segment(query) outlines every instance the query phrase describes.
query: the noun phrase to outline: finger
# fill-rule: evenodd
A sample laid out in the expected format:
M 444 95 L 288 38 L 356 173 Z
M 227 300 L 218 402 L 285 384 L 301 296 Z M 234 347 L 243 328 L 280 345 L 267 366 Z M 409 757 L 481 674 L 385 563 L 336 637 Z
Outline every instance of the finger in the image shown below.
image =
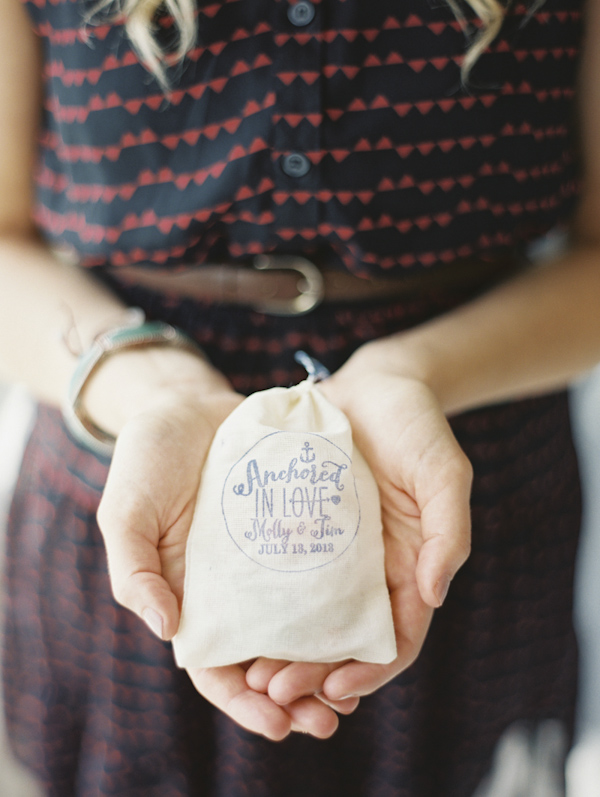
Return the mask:
M 391 605 L 396 636 L 397 656 L 393 662 L 386 664 L 369 663 L 352 661 L 333 671 L 324 682 L 323 691 L 327 698 L 335 701 L 346 700 L 351 697 L 365 696 L 377 690 L 411 665 L 419 654 L 427 633 L 433 613 L 432 609 L 422 601 L 415 580 L 407 582 L 390 594 Z
M 338 669 L 325 680 L 323 687 L 324 695 L 333 702 L 344 703 L 372 693 L 394 677 L 402 669 L 396 661 L 388 665 L 373 664 L 360 662 L 351 662 Z
M 324 681 L 332 670 L 340 666 L 340 663 L 320 663 L 294 662 L 276 673 L 271 680 L 268 687 L 268 694 L 274 702 L 280 705 L 288 704 L 305 696 L 309 696 L 322 691 Z
M 339 725 L 339 720 L 335 712 L 321 701 L 314 697 L 304 697 L 284 707 L 292 722 L 292 730 L 307 733 L 317 738 L 322 739 L 328 738 L 334 734 Z
M 466 457 L 462 455 L 454 460 L 446 486 L 428 501 L 423 508 L 421 517 L 423 544 L 419 553 L 416 576 L 422 598 L 429 606 L 436 608 L 442 605 L 446 596 L 451 580 L 469 556 L 471 540 L 471 528 L 469 503 L 472 479 L 472 468 Z
M 190 669 L 188 673 L 196 689 L 211 703 L 226 714 L 234 721 L 249 731 L 262 735 L 274 741 L 280 741 L 291 732 L 292 720 L 290 715 L 282 708 L 274 704 L 268 696 L 253 691 L 247 685 L 244 670 L 235 664 L 227 667 L 200 669 Z
M 413 663 L 422 645 L 405 642 L 399 646 L 399 655 L 392 663 L 383 665 L 353 661 L 348 663 L 331 673 L 325 681 L 323 687 L 324 694 L 330 701 L 343 702 L 373 693 L 391 680 Z
M 249 667 L 246 673 L 246 681 L 249 687 L 255 691 L 266 694 L 268 690 L 269 683 L 275 674 L 287 666 L 291 662 L 284 660 L 276 660 L 265 658 L 259 658 Z
M 134 509 L 112 500 L 111 492 L 108 484 L 98 511 L 98 522 L 104 538 L 107 555 L 109 573 L 114 597 L 117 602 L 142 618 L 155 634 L 166 641 L 176 633 L 179 621 L 179 608 L 177 599 L 167 582 L 163 577 L 160 556 L 157 546 L 157 534 L 147 534 L 145 529 L 140 530 Z
M 334 710 L 339 714 L 349 715 L 354 712 L 360 703 L 360 698 L 356 697 L 350 697 L 346 699 L 334 701 L 335 700 L 329 700 L 322 692 L 315 694 L 315 697 L 323 702 Z

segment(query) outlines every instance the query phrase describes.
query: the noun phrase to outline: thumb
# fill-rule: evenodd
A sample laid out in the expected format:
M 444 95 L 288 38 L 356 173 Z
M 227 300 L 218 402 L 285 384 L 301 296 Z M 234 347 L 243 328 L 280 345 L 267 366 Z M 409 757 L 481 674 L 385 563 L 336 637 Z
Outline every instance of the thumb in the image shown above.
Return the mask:
M 98 521 L 104 540 L 107 554 L 109 574 L 114 598 L 121 605 L 138 615 L 159 638 L 169 641 L 176 632 L 179 622 L 179 608 L 177 598 L 162 574 L 162 566 L 158 549 L 158 532 L 149 534 L 146 528 L 140 528 L 140 522 L 135 513 L 123 506 L 115 505 L 105 493 L 98 510 Z
M 419 553 L 416 571 L 416 578 L 420 594 L 425 603 L 434 608 L 441 606 L 445 599 L 451 580 L 470 555 L 471 541 L 470 496 L 472 480 L 472 468 L 467 458 L 461 453 L 449 470 L 444 487 L 427 501 L 421 512 L 421 520 L 423 543 Z

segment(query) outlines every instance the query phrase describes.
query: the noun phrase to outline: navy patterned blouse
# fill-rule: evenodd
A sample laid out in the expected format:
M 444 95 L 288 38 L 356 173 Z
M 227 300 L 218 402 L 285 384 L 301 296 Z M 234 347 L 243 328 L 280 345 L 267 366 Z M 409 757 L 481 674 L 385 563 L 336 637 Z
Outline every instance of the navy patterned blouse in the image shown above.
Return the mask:
M 198 0 L 198 42 L 183 65 L 170 71 L 172 92 L 167 99 L 140 61 L 120 24 L 84 25 L 91 0 L 25 0 L 45 49 L 45 109 L 38 176 L 37 222 L 51 241 L 75 248 L 84 265 L 203 263 L 246 260 L 258 252 L 300 252 L 364 275 L 399 269 L 439 266 L 465 255 L 518 244 L 566 220 L 577 191 L 572 134 L 572 100 L 580 31 L 580 6 L 572 0 L 549 0 L 529 18 L 524 4 L 511 6 L 499 37 L 477 63 L 467 88 L 461 85 L 460 68 L 468 42 L 447 4 L 433 0 L 324 0 L 289 2 L 282 0 Z M 161 40 L 169 47 L 174 39 L 171 19 L 158 19 Z M 466 7 L 471 36 L 479 23 Z

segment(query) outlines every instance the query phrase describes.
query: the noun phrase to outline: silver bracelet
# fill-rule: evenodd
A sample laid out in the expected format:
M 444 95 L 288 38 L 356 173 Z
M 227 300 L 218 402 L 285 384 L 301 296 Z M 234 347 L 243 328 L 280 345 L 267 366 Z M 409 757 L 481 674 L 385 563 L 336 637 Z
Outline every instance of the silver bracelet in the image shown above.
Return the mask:
M 105 457 L 110 457 L 113 451 L 116 439 L 113 435 L 98 427 L 86 413 L 81 400 L 82 393 L 89 379 L 104 360 L 116 352 L 126 349 L 137 348 L 152 345 L 162 345 L 190 351 L 205 359 L 205 355 L 199 346 L 180 330 L 164 322 L 144 322 L 135 326 L 122 326 L 104 332 L 97 336 L 88 350 L 81 355 L 71 378 L 63 408 L 63 416 L 65 425 L 76 441 L 96 454 Z

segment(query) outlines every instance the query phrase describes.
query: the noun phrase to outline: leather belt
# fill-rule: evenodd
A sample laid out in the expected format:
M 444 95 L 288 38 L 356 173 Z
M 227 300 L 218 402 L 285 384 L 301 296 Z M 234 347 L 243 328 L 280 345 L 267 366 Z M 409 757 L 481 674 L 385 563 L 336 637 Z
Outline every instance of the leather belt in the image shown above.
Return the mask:
M 323 302 L 348 302 L 395 298 L 437 289 L 486 286 L 522 268 L 523 262 L 517 255 L 512 255 L 490 261 L 474 258 L 457 261 L 431 271 L 411 272 L 400 278 L 364 279 L 346 272 L 321 269 L 304 257 L 283 255 L 259 255 L 255 257 L 251 267 L 229 264 L 192 266 L 180 271 L 153 269 L 141 267 L 119 267 L 106 271 L 122 284 L 138 286 L 172 296 L 191 298 L 205 302 L 248 306 L 257 311 L 268 315 L 293 316 L 306 314 Z

